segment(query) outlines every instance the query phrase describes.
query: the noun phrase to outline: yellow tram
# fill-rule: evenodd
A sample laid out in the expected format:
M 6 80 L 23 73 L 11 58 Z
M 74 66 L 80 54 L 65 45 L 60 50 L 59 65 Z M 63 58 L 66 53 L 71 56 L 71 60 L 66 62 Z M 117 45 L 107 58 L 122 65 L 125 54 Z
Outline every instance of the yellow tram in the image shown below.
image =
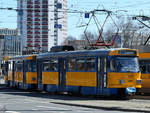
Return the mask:
M 44 90 L 48 92 L 64 92 L 80 94 L 87 95 L 108 95 L 106 96 L 115 95 L 127 95 L 136 92 L 136 88 L 141 88 L 141 74 L 139 69 L 138 58 L 139 54 L 137 50 L 133 49 L 126 49 L 121 48 L 117 49 L 104 49 L 72 51 L 50 52 L 38 54 L 39 55 L 27 55 L 11 57 L 7 59 L 8 69 L 6 76 L 9 86 L 15 86 L 20 88 L 29 89 L 36 88 L 43 91 Z

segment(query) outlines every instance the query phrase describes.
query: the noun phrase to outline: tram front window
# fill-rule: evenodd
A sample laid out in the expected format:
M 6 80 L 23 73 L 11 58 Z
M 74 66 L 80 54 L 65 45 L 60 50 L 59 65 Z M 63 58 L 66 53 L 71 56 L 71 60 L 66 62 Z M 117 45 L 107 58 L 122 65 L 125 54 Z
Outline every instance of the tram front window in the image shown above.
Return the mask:
M 113 59 L 110 64 L 111 71 L 120 72 L 139 72 L 138 58 L 136 57 L 117 57 L 113 58 Z

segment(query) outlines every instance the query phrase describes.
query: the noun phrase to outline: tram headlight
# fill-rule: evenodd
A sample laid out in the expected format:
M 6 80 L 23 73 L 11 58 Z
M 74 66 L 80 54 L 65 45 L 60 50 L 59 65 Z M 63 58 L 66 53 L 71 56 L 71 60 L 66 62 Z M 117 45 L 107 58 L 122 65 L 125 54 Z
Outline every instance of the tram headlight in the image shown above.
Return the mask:
M 120 79 L 119 82 L 120 84 L 124 84 L 126 82 L 122 79 Z
M 136 82 L 138 84 L 142 84 L 142 80 L 141 79 L 137 79 Z
M 32 77 L 32 81 L 35 81 L 37 79 L 34 77 Z

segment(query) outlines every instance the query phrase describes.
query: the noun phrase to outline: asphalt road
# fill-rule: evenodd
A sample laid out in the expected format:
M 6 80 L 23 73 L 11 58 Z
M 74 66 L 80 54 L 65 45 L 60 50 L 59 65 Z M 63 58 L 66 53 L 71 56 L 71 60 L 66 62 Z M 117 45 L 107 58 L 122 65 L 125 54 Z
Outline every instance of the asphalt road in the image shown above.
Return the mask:
M 78 100 L 83 100 L 88 98 L 78 97 L 59 95 L 49 94 L 34 92 L 29 92 L 21 90 L 7 89 L 0 89 L 0 113 L 109 113 L 107 112 L 116 113 L 120 113 L 124 111 L 112 111 L 108 110 L 96 109 L 84 107 L 72 106 L 60 104 L 55 104 L 52 102 L 57 102 L 57 100 Z M 125 113 L 127 113 L 126 111 Z M 90 99 L 89 100 L 90 102 Z

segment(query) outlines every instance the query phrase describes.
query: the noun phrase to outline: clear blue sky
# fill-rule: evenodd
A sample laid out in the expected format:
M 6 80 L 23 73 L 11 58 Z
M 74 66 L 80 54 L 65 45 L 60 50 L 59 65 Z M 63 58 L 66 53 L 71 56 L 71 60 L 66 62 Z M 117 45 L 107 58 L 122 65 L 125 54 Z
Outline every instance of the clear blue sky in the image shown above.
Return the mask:
M 126 10 L 129 12 L 123 13 L 125 12 L 120 12 L 117 14 L 132 15 L 136 15 L 143 14 L 149 16 L 150 16 L 150 0 L 68 0 L 68 9 L 83 11 L 90 11 L 96 9 L 101 9 L 105 8 L 105 9 L 113 11 L 120 10 Z M 73 35 L 71 36 L 79 37 L 83 32 L 85 28 L 86 27 L 77 27 L 83 23 L 89 21 L 83 17 L 84 15 L 80 13 L 76 14 L 72 13 L 69 13 L 68 16 L 68 35 Z M 17 26 L 17 14 L 15 11 L 1 10 L 0 11 L 0 28 L 16 28 Z M 0 8 L 12 7 L 15 8 L 17 7 L 17 0 L 0 0 Z
M 90 11 L 96 9 L 102 9 L 104 8 L 108 10 L 115 11 L 120 10 L 124 10 L 128 11 L 126 13 L 122 11 L 118 12 L 118 15 L 122 15 L 122 14 L 126 16 L 129 15 L 145 15 L 150 16 L 150 0 L 69 0 L 68 7 L 70 9 L 77 9 L 81 11 Z M 84 32 L 85 28 L 85 27 L 80 28 L 76 26 L 78 26 L 78 22 L 83 23 L 89 21 L 83 17 L 84 15 L 82 17 L 82 19 L 80 15 L 82 14 L 69 14 L 69 21 L 68 25 L 69 31 L 68 29 L 69 35 L 72 35 L 78 37 Z M 103 23 L 102 21 L 101 23 Z M 72 21 L 73 20 L 75 21 Z

